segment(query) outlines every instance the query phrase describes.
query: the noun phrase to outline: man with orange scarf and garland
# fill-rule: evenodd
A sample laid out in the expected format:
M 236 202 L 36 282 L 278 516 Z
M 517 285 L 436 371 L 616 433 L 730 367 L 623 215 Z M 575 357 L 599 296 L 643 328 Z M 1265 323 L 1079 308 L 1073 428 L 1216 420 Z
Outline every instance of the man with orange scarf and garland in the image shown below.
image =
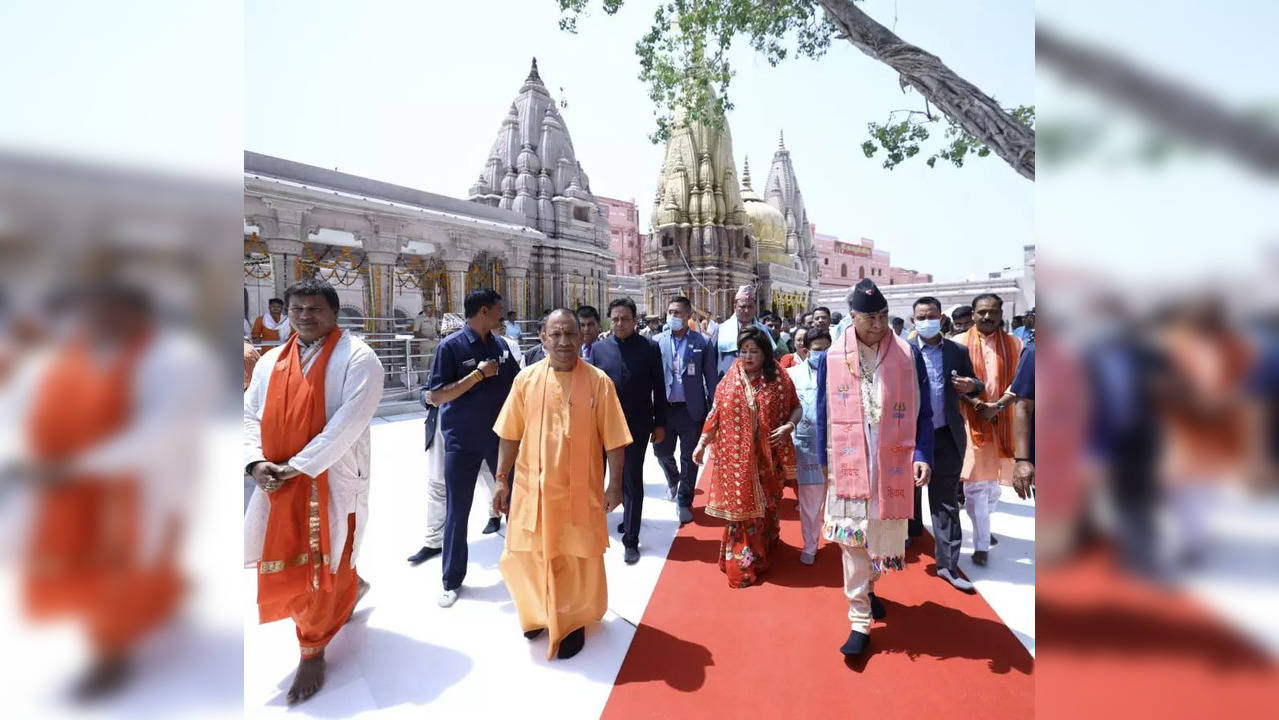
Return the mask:
M 841 546 L 845 594 L 849 601 L 850 634 L 840 650 L 847 658 L 863 654 L 868 646 L 871 620 L 884 618 L 885 609 L 874 593 L 874 584 L 882 572 L 903 568 L 907 523 L 914 515 L 913 488 L 925 486 L 930 479 L 934 445 L 932 413 L 926 367 L 920 350 L 889 331 L 887 301 L 873 282 L 866 278 L 856 285 L 848 297 L 852 332 L 844 332 L 817 362 L 817 437 L 819 461 L 828 480 L 823 536 Z
M 337 327 L 338 296 L 330 284 L 307 278 L 287 288 L 284 299 L 295 332 L 283 346 L 268 351 L 257 365 L 244 399 L 244 460 L 257 485 L 245 514 L 245 566 L 257 568 L 259 620 L 264 623 L 290 617 L 296 626 L 301 658 L 288 698 L 290 705 L 307 699 L 324 685 L 324 648 L 350 616 L 367 586 L 355 573 L 358 546 L 367 522 L 371 420 L 382 397 L 383 366 L 369 346 Z
M 1003 485 L 1012 485 L 1014 472 L 1013 415 L 1003 412 L 1017 400 L 1007 391 L 1015 375 L 1023 346 L 1021 340 L 1003 330 L 1002 299 L 991 292 L 975 297 L 972 306 L 975 323 L 966 333 L 953 339 L 967 348 L 977 378 L 986 388 L 976 397 L 962 397 L 963 411 L 968 426 L 969 440 L 961 472 L 966 510 L 973 524 L 974 564 L 985 567 L 989 548 L 998 541 L 990 532 L 990 515 L 997 507 Z

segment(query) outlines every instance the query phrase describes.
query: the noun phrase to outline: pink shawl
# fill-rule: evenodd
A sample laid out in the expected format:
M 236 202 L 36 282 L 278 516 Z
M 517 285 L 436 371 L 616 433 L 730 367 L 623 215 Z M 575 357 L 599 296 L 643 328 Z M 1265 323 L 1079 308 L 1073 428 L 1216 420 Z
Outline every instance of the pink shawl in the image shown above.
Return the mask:
M 878 513 L 875 519 L 907 519 L 913 517 L 913 461 L 918 411 L 920 401 L 912 351 L 906 342 L 888 331 L 880 343 L 876 362 L 880 382 L 882 410 L 876 452 Z M 826 403 L 829 424 L 828 453 L 831 474 L 837 498 L 870 499 L 870 476 L 864 423 L 858 343 L 851 327 L 827 355 Z

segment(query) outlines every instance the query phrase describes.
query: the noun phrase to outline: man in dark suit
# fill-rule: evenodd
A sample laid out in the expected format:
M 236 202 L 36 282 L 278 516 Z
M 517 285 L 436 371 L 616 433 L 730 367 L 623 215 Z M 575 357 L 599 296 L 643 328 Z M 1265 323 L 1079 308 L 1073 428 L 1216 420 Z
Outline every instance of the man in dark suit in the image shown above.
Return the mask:
M 545 349 L 540 342 L 532 346 L 523 352 L 524 364 L 525 368 L 545 358 L 546 354 Z M 543 316 L 540 321 L 536 330 L 540 331 L 544 325 L 547 317 Z
M 934 441 L 934 461 L 931 481 L 928 485 L 929 502 L 935 540 L 937 575 L 964 592 L 974 592 L 973 584 L 959 575 L 958 564 L 962 537 L 957 494 L 968 434 L 960 408 L 960 395 L 975 397 L 984 392 L 984 384 L 976 379 L 967 348 L 941 335 L 941 304 L 936 298 L 926 296 L 914 301 L 912 320 L 918 336 L 915 341 L 923 357 L 933 411 Z M 922 534 L 921 491 L 915 487 L 915 517 L 907 523 L 912 537 Z
M 545 358 L 545 349 L 540 343 L 524 351 L 525 367 L 526 367 Z
M 670 496 L 677 501 L 680 524 L 692 522 L 691 504 L 696 483 L 697 467 L 693 462 L 692 455 L 714 395 L 718 379 L 716 356 L 708 338 L 687 328 L 693 311 L 690 300 L 680 295 L 668 303 L 666 329 L 653 338 L 660 350 L 668 409 L 664 440 L 655 445 L 654 452 L 666 476 Z M 674 454 L 677 439 L 680 445 L 680 466 L 677 470 Z
M 611 325 L 611 334 L 589 346 L 592 364 L 605 372 L 614 383 L 633 441 L 626 449 L 623 473 L 623 523 L 618 527 L 622 535 L 625 562 L 632 565 L 639 560 L 639 532 L 644 494 L 643 469 L 647 441 L 658 443 L 664 440 L 667 417 L 667 405 L 660 350 L 653 341 L 638 334 L 636 305 L 628 298 L 619 298 L 609 304 L 608 315 Z

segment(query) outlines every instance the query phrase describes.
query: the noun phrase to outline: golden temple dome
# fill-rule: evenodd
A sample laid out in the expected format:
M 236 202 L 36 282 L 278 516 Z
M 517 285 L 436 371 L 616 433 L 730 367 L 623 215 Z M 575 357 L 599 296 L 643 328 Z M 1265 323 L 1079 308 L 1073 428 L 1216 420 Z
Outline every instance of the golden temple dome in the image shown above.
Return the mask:
M 747 158 L 743 172 L 743 186 L 741 194 L 748 220 L 757 243 L 759 263 L 773 263 L 789 267 L 793 264 L 786 250 L 787 233 L 785 218 L 781 212 L 755 193 L 750 184 L 749 162 Z

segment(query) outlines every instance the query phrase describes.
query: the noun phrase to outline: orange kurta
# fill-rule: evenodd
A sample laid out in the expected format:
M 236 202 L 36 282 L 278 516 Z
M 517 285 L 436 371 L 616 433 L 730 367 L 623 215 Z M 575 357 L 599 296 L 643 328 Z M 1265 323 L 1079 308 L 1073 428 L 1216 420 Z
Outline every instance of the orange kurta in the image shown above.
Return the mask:
M 955 339 L 968 343 L 973 337 L 980 338 L 981 348 L 982 369 L 980 373 L 986 389 L 980 397 L 983 402 L 994 402 L 1000 399 L 1011 383 L 1022 348 L 1022 343 L 1020 339 L 999 331 L 988 336 L 982 334 L 975 328 Z M 995 480 L 1005 485 L 1011 485 L 1014 465 L 1011 452 L 1004 452 L 996 438 L 979 444 L 974 437 L 973 419 L 966 414 L 968 422 L 969 439 L 961 472 L 961 480 L 966 482 Z M 997 344 L 1001 336 L 1011 340 L 1012 348 L 1011 360 L 1007 366 L 1001 362 Z M 1014 423 L 1013 412 L 1006 411 L 999 414 L 998 423 Z
M 181 595 L 182 581 L 172 558 L 177 525 L 170 526 L 165 551 L 156 563 L 143 567 L 138 560 L 139 543 L 138 530 L 143 499 L 138 478 L 131 475 L 105 477 L 79 473 L 41 490 L 23 578 L 26 609 L 34 619 L 69 614 L 80 615 L 86 622 L 92 646 L 100 656 L 126 652 L 147 632 L 170 616 Z M 115 359 L 104 366 L 95 362 L 87 342 L 75 341 L 58 355 L 38 389 L 28 432 L 35 461 L 46 463 L 73 462 L 77 455 L 125 430 L 130 421 L 137 363 L 149 340 L 144 334 L 127 343 Z
M 280 340 L 280 334 L 277 330 L 273 330 L 266 327 L 264 320 L 264 316 L 258 316 L 254 322 L 251 331 L 251 337 L 254 342 L 276 341 Z
M 258 598 L 260 623 L 290 617 L 294 620 L 303 658 L 319 654 L 346 620 L 354 606 L 358 579 L 350 561 L 354 521 L 353 513 L 348 520 L 348 535 L 337 572 L 330 572 L 330 538 L 328 524 L 329 489 L 327 471 L 315 476 L 297 475 L 268 496 L 270 507 L 261 561 L 258 565 Z M 326 427 L 325 386 L 326 367 L 341 334 L 336 330 L 329 334 L 308 371 L 304 375 L 296 334 L 283 347 L 274 365 L 261 420 L 262 455 L 269 461 L 283 465 Z
M 632 440 L 613 385 L 605 373 L 579 359 L 572 371 L 556 372 L 548 362 L 533 365 L 518 375 L 493 429 L 501 438 L 521 442 L 513 477 L 507 538 L 500 566 L 525 631 L 541 628 L 549 629 L 548 659 L 553 657 L 563 636 L 603 617 L 608 603 L 603 557 L 608 544 L 603 496 L 604 484 L 603 452 L 631 444 Z

